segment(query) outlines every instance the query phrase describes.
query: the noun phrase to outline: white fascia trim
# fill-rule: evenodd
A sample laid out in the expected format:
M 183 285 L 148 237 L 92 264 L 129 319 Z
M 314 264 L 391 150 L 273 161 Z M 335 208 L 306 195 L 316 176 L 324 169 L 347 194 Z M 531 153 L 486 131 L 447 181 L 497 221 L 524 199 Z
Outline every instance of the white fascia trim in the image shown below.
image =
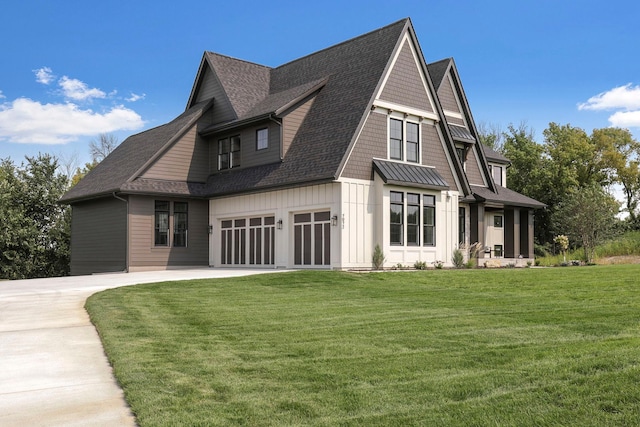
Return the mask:
M 444 109 L 445 116 L 450 116 L 448 117 L 464 120 L 464 118 L 462 114 L 460 113 Z
M 390 102 L 376 99 L 373 104 L 373 111 L 379 113 L 385 113 L 389 114 L 395 112 L 404 114 L 406 116 L 413 116 L 416 118 L 429 120 L 433 123 L 438 122 L 439 118 L 437 114 L 430 112 L 409 107 L 403 105 L 397 104 Z
M 460 112 L 461 113 L 454 112 L 448 111 L 450 112 L 445 112 L 445 115 L 449 114 L 453 117 L 458 118 L 463 120 L 466 127 L 467 125 L 467 121 L 462 113 L 464 111 L 458 95 L 458 93 L 451 77 L 450 71 L 447 75 L 447 78 L 452 89 L 455 101 Z

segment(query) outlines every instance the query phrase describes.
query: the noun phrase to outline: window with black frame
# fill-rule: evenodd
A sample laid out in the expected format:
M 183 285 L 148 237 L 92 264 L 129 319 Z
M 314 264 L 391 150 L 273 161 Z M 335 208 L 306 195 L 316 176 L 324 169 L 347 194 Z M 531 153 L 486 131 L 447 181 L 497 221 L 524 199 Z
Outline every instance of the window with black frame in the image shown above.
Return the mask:
M 187 247 L 188 222 L 188 202 L 174 202 L 174 228 L 173 247 Z
M 404 207 L 403 192 L 392 192 L 390 194 L 390 243 L 393 245 L 403 245 L 403 237 L 404 231 L 403 227 L 404 211 Z

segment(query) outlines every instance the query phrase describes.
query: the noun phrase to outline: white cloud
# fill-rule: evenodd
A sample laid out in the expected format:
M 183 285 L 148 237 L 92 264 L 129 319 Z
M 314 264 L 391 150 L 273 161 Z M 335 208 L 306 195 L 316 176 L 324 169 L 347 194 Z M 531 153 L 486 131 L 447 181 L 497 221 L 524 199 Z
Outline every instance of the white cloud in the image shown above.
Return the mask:
M 597 111 L 604 110 L 620 110 L 611 115 L 608 119 L 612 126 L 628 128 L 631 127 L 640 127 L 640 86 L 634 86 L 630 83 L 626 85 L 615 87 L 609 91 L 603 92 L 588 99 L 587 102 L 578 104 L 578 110 L 593 110 Z
M 52 69 L 48 67 L 43 67 L 37 70 L 33 70 L 36 76 L 36 81 L 42 84 L 48 85 L 49 84 L 55 79 L 55 77 L 52 72 Z
M 64 75 L 59 81 L 59 84 L 65 97 L 78 101 L 83 101 L 95 98 L 106 98 L 106 93 L 99 89 L 95 88 L 90 88 L 83 82 L 79 80 L 70 78 Z
M 45 104 L 25 98 L 21 98 L 0 105 L 0 139 L 18 143 L 63 144 L 74 140 L 81 136 L 89 136 L 123 130 L 138 130 L 144 125 L 143 119 L 136 112 L 121 105 L 113 107 L 109 110 L 104 112 L 96 112 L 90 109 L 83 109 L 72 103 L 60 104 Z
M 1 89 L 0 92 L 0 99 L 3 99 L 7 97 L 3 94 L 2 90 Z
M 612 126 L 616 127 L 627 128 L 636 127 L 640 127 L 640 110 L 635 111 L 619 111 L 615 113 L 609 117 L 609 121 Z
M 146 96 L 146 94 L 139 95 L 134 93 L 131 93 L 131 95 L 129 98 L 125 98 L 126 101 L 131 102 L 135 102 L 139 100 L 143 100 Z

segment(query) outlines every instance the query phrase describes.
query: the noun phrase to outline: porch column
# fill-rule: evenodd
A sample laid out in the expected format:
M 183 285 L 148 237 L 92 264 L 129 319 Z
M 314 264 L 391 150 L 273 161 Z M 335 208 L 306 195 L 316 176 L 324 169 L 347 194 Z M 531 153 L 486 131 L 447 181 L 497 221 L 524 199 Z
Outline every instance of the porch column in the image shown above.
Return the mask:
M 520 221 L 521 221 L 519 208 L 505 208 L 504 213 L 504 240 L 505 258 L 518 258 L 521 253 L 521 243 L 520 245 L 521 237 L 521 226 Z
M 520 230 L 520 252 L 523 258 L 534 258 L 534 225 L 533 210 L 527 209 L 522 209 L 520 212 L 520 221 L 521 225 Z
M 470 212 L 470 245 L 478 242 L 484 247 L 486 243 L 485 240 L 485 226 L 484 222 L 485 212 L 484 205 L 480 204 L 474 204 L 469 206 Z M 478 258 L 484 258 L 485 256 L 484 250 L 481 250 L 478 254 Z

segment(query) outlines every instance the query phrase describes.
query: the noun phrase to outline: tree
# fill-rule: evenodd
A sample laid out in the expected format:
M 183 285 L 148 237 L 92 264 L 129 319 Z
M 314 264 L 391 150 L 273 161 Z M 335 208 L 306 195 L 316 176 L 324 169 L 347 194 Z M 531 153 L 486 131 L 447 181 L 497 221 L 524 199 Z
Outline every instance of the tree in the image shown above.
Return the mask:
M 57 203 L 67 187 L 67 176 L 57 172 L 58 164 L 56 159 L 48 155 L 40 155 L 36 157 L 26 157 L 27 163 L 17 167 L 9 160 L 3 160 L 0 164 L 0 278 L 14 279 L 59 276 L 69 274 L 70 219 L 69 208 L 62 206 Z
M 489 147 L 495 151 L 500 152 L 502 151 L 503 141 L 503 132 L 499 125 L 493 124 L 488 124 L 484 122 L 480 122 L 477 128 L 479 135 L 480 142 L 484 145 Z
M 92 140 L 90 143 L 90 154 L 92 158 L 93 162 L 97 164 L 103 160 L 117 147 L 119 143 L 117 138 L 115 135 L 108 133 L 100 133 L 97 140 Z
M 637 215 L 638 204 L 640 200 L 640 143 L 633 138 L 629 130 L 617 128 L 594 129 L 591 137 L 595 145 L 602 154 L 602 165 L 607 175 L 609 183 L 617 183 L 621 185 L 625 196 L 625 209 L 629 214 L 630 221 L 635 224 L 638 218 Z
M 619 206 L 618 202 L 598 185 L 593 184 L 589 186 L 578 188 L 567 195 L 564 200 L 560 202 L 554 214 L 554 221 L 560 229 L 565 230 L 570 240 L 581 245 L 584 250 L 586 263 L 593 263 L 595 247 L 604 239 L 610 235 L 615 224 Z

